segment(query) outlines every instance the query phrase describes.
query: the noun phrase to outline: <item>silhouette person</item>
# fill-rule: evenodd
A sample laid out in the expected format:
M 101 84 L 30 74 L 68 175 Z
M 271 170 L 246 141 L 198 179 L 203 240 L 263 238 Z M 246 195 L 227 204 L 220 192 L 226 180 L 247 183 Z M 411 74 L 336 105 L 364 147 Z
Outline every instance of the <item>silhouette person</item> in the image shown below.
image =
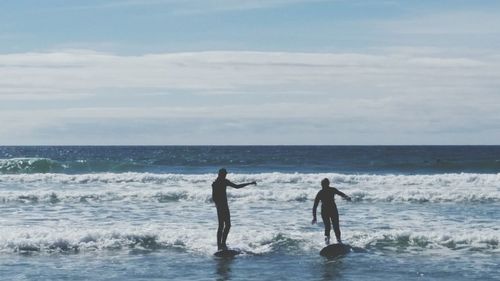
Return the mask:
M 230 213 L 227 200 L 227 192 L 226 194 L 227 185 L 237 189 L 242 188 L 248 185 L 256 185 L 255 180 L 254 182 L 239 184 L 235 184 L 230 181 L 226 178 L 227 173 L 226 169 L 221 169 L 219 170 L 217 179 L 213 182 L 212 187 L 212 198 L 216 206 L 218 219 L 217 241 L 218 251 L 227 249 L 226 241 L 231 226 L 230 217 Z
M 337 189 L 329 186 L 330 181 L 326 178 L 321 181 L 322 189 L 318 192 L 314 202 L 313 210 L 313 217 L 312 224 L 315 224 L 317 221 L 316 214 L 316 210 L 320 200 L 322 202 L 321 211 L 321 216 L 324 223 L 325 231 L 325 244 L 328 245 L 330 244 L 330 235 L 331 225 L 333 224 L 335 235 L 338 243 L 342 244 L 341 238 L 341 234 L 339 224 L 339 216 L 337 208 L 334 197 L 336 193 L 346 200 L 351 201 L 351 198 Z

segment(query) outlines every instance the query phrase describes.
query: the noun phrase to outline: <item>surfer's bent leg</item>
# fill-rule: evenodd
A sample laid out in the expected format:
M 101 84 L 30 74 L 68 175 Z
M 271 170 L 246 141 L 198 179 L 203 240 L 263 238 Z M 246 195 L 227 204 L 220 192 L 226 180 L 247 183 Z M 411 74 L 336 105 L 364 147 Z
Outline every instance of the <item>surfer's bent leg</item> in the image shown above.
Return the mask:
M 228 225 L 229 217 L 229 210 L 227 204 L 221 203 L 223 204 L 216 204 L 218 220 L 217 241 L 217 245 L 219 250 L 223 249 L 225 245 L 225 238 L 227 238 L 227 234 L 224 235 L 224 233 L 230 231 L 225 229 L 229 227 L 230 227 L 230 221 Z
M 219 251 L 220 249 L 221 251 L 222 247 L 221 243 L 222 239 L 223 225 L 224 223 L 222 218 L 221 209 L 218 205 L 216 205 L 217 211 L 218 221 L 217 238 L 217 245 Z
M 223 249 L 226 249 L 227 248 L 226 241 L 231 227 L 230 216 L 230 212 L 228 206 L 226 205 L 222 212 L 223 213 L 223 217 L 224 227 L 222 232 L 222 236 L 221 245 Z
M 338 243 L 342 243 L 341 240 L 341 234 L 339 224 L 339 215 L 337 210 L 334 210 L 334 211 L 331 218 L 336 238 Z
M 321 212 L 322 219 L 324 224 L 325 232 L 324 232 L 326 237 L 328 237 L 330 236 L 331 226 L 331 222 L 329 214 L 326 212 Z

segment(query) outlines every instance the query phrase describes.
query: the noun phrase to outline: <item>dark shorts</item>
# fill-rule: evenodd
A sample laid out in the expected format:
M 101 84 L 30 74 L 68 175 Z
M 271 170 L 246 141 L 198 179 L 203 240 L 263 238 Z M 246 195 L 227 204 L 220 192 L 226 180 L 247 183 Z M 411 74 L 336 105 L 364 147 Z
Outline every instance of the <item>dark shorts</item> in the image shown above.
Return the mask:
M 322 207 L 321 212 L 322 217 L 329 217 L 334 219 L 338 219 L 338 215 L 339 216 L 337 208 L 333 208 L 323 209 Z
M 230 224 L 230 213 L 229 208 L 227 202 L 215 202 L 216 207 L 217 211 L 217 214 L 219 222 L 220 223 Z

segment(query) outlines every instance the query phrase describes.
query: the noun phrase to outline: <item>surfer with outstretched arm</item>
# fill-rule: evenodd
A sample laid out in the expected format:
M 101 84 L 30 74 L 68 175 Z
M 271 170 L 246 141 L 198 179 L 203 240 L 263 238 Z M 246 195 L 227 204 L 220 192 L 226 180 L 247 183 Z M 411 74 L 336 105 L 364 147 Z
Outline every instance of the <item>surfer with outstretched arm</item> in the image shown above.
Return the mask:
M 219 170 L 217 179 L 213 182 L 212 187 L 212 198 L 216 206 L 218 219 L 217 241 L 218 251 L 223 250 L 227 250 L 226 240 L 231 226 L 230 217 L 230 213 L 227 200 L 227 195 L 226 190 L 228 186 L 239 189 L 249 185 L 256 185 L 255 181 L 247 183 L 239 184 L 235 184 L 230 181 L 226 177 L 227 173 L 226 169 L 221 169 Z
M 322 189 L 318 192 L 314 202 L 313 210 L 313 217 L 312 224 L 315 224 L 317 221 L 316 214 L 316 210 L 318 205 L 320 201 L 322 202 L 321 211 L 321 215 L 324 223 L 325 231 L 325 241 L 326 245 L 330 245 L 330 235 L 331 225 L 333 224 L 335 235 L 338 243 L 342 244 L 341 238 L 341 234 L 339 224 L 339 216 L 337 208 L 334 197 L 335 194 L 339 195 L 350 202 L 351 198 L 337 189 L 329 186 L 330 181 L 326 178 L 321 181 Z

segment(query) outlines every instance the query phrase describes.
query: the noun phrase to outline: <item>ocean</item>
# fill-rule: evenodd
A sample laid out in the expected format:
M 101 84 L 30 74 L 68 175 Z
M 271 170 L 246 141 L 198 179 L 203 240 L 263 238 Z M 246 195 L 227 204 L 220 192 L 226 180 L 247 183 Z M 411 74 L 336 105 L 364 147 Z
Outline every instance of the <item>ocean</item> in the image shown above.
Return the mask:
M 500 280 L 500 146 L 22 146 L 1 146 L 0 151 L 0 280 Z M 337 198 L 343 242 L 362 249 L 334 259 L 326 259 L 318 255 L 324 245 L 322 221 L 311 225 L 313 201 L 323 178 L 329 178 L 333 186 L 352 197 L 350 202 Z M 242 254 L 232 259 L 215 258 L 217 221 L 216 210 L 211 199 L 211 184 L 222 166 L 229 171 L 227 178 L 236 183 L 256 181 L 258 185 L 237 189 L 227 188 L 232 224 L 228 240 L 229 247 L 241 249 Z

